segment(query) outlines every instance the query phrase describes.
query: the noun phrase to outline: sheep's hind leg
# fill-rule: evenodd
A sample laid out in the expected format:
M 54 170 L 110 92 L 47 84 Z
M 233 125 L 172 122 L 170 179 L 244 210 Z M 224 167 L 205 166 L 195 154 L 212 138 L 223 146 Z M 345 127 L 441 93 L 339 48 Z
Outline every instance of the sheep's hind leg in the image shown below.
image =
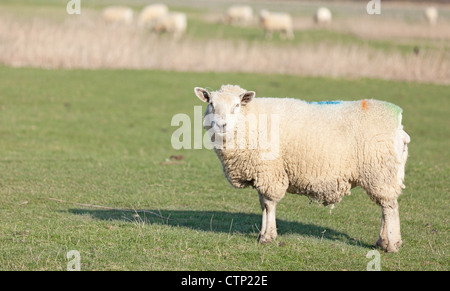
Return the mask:
M 382 205 L 382 222 L 380 230 L 380 237 L 376 245 L 381 247 L 387 252 L 398 252 L 399 248 L 402 243 L 400 229 L 399 206 L 396 198 L 392 200 L 387 202 Z
M 386 233 L 386 228 L 384 216 L 384 215 L 382 210 L 381 220 L 381 224 L 379 237 L 376 243 L 376 247 L 379 247 L 385 250 L 386 248 L 387 250 L 388 241 Z

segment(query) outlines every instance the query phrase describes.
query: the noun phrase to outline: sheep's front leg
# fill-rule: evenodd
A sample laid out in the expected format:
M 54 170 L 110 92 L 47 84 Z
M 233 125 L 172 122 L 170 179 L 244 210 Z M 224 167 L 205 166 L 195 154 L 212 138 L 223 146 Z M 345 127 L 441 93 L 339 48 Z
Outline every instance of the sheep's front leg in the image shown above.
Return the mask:
M 277 201 L 270 200 L 263 197 L 264 201 L 263 218 L 262 227 L 260 239 L 259 238 L 260 243 L 269 243 L 274 239 L 277 237 L 276 218 L 276 207 Z
M 400 245 L 401 247 L 402 242 L 400 230 L 399 206 L 396 198 L 382 205 L 382 223 L 380 231 L 380 237 L 376 245 L 381 247 L 387 252 L 398 252 Z

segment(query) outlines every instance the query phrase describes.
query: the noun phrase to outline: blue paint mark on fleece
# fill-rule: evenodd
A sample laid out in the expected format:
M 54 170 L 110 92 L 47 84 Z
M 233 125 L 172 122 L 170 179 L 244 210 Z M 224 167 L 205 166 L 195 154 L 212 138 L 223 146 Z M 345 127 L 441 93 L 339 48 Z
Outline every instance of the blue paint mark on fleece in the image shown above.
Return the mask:
M 314 101 L 310 102 L 307 103 L 311 104 L 324 105 L 335 104 L 339 104 L 342 102 L 340 101 L 323 101 L 317 102 Z

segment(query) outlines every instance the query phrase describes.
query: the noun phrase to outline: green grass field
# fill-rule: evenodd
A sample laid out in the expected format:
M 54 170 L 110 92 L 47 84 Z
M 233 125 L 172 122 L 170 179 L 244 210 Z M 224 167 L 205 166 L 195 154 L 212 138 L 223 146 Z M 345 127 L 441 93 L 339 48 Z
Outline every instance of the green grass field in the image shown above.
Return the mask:
M 81 270 L 365 270 L 370 259 L 365 257 L 378 237 L 381 210 L 358 187 L 332 211 L 301 196 L 287 194 L 279 204 L 277 211 L 278 238 L 273 244 L 261 245 L 256 240 L 260 221 L 260 208 L 257 193 L 253 189 L 235 190 L 224 179 L 218 159 L 211 150 L 173 150 L 170 137 L 176 128 L 170 125 L 173 114 L 184 113 L 193 116 L 194 105 L 202 105 L 193 92 L 193 86 L 217 88 L 224 83 L 235 83 L 262 96 L 294 97 L 311 101 L 374 98 L 391 102 L 403 107 L 403 124 L 411 139 L 404 194 L 399 198 L 403 245 L 398 254 L 381 254 L 381 270 L 449 270 L 449 218 L 448 213 L 450 185 L 449 146 L 450 127 L 448 86 L 362 79 L 354 80 L 262 74 L 211 73 L 188 73 L 128 70 L 53 70 L 0 67 L 0 270 L 66 270 L 68 261 L 66 253 L 72 249 L 81 252 Z M 92 204 L 136 211 L 109 210 L 79 205 L 73 203 Z M 184 155 L 182 163 L 166 163 L 170 155 Z M 150 210 L 170 219 L 163 219 L 139 210 Z M 67 202 L 57 202 L 48 198 L 56 198 Z

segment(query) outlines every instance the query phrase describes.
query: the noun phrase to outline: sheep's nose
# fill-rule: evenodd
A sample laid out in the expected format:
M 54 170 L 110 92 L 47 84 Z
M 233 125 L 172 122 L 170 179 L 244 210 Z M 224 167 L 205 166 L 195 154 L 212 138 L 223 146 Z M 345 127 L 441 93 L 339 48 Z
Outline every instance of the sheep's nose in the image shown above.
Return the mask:
M 225 122 L 221 122 L 219 121 L 214 123 L 219 127 L 225 127 L 227 123 Z
M 227 123 L 226 122 L 222 122 L 218 121 L 219 122 L 213 121 L 211 123 L 211 127 L 213 127 L 217 126 L 217 128 L 222 129 L 220 130 L 225 131 Z

